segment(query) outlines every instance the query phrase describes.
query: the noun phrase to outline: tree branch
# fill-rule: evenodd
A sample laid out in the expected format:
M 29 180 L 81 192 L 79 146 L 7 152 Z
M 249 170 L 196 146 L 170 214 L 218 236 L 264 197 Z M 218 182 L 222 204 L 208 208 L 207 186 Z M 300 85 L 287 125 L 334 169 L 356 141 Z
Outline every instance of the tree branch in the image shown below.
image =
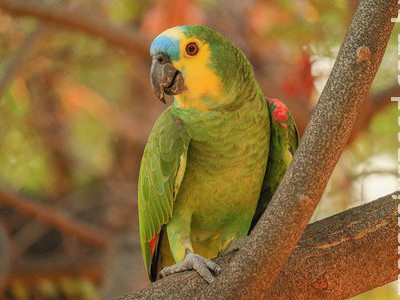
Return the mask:
M 60 8 L 47 6 L 39 4 L 31 3 L 27 1 L 13 0 L 0 0 L 0 8 L 9 13 L 18 16 L 26 16 L 38 18 L 40 21 L 74 30 L 78 30 L 103 39 L 107 42 L 113 45 L 124 49 L 129 52 L 145 56 L 149 55 L 147 44 L 147 39 L 136 32 L 126 30 L 113 25 L 103 19 L 99 19 L 94 17 L 90 17 L 84 14 L 79 11 L 66 8 Z
M 332 172 L 348 139 L 362 102 L 365 98 L 382 59 L 393 25 L 389 19 L 397 15 L 398 1 L 374 0 L 362 0 L 359 4 L 345 38 L 330 76 L 316 107 L 299 148 L 291 164 L 266 211 L 251 234 L 245 247 L 241 249 L 222 273 L 213 283 L 202 289 L 197 289 L 193 282 L 185 279 L 185 285 L 163 281 L 164 286 L 171 294 L 163 293 L 164 297 L 168 297 L 175 291 L 179 291 L 180 297 L 187 298 L 196 289 L 195 297 L 206 299 L 230 299 L 234 298 L 251 299 L 262 298 L 269 290 L 298 242 L 316 207 Z M 148 288 L 154 293 L 154 289 L 159 283 Z
M 397 265 L 397 252 L 393 250 L 397 245 L 397 210 L 398 200 L 393 200 L 390 194 L 375 201 L 350 209 L 338 214 L 308 225 L 297 246 L 267 293 L 260 297 L 266 299 L 319 299 L 323 298 L 338 299 L 348 298 L 395 280 L 398 272 Z M 125 300 L 138 299 L 166 299 L 197 298 L 200 290 L 209 289 L 209 285 L 195 272 L 191 271 L 172 275 L 153 284 L 140 291 L 121 298 Z M 238 253 L 227 256 L 217 258 L 216 262 L 223 267 L 223 273 Z
M 15 196 L 0 191 L 0 203 L 13 208 L 21 212 L 34 217 L 41 221 L 50 225 L 60 230 L 61 231 L 76 237 L 88 243 L 103 247 L 108 245 L 109 241 L 105 233 L 92 229 L 87 225 L 71 219 L 60 212 L 57 212 L 53 209 L 38 204 L 31 201 L 23 200 Z
M 388 283 L 397 279 L 398 269 L 396 264 L 398 256 L 395 250 L 398 244 L 397 237 L 397 207 L 400 202 L 389 195 L 372 202 L 349 210 L 309 225 L 278 277 L 264 297 L 268 299 L 347 299 L 361 293 Z

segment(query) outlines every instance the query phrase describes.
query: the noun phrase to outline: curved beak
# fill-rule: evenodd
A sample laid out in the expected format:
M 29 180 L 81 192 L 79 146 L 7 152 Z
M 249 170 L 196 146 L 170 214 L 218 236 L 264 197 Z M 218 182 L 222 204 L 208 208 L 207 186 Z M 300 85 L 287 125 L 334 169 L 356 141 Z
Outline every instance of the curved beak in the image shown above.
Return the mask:
M 160 54 L 153 57 L 150 75 L 151 83 L 153 90 L 158 98 L 164 103 L 166 103 L 165 98 L 165 94 L 170 95 L 176 95 L 181 93 L 185 90 L 185 86 L 183 77 L 180 71 L 175 68 L 172 64 L 170 59 L 168 55 L 164 54 Z

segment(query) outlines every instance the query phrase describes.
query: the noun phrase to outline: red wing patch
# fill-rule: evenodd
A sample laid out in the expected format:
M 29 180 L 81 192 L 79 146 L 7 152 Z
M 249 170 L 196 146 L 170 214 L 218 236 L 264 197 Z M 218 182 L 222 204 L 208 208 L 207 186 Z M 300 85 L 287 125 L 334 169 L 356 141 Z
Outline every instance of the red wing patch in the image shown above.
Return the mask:
M 182 125 L 182 122 L 179 120 L 174 120 L 175 123 L 179 125 Z
M 150 244 L 151 256 L 153 256 L 155 249 L 155 248 L 157 244 L 158 236 L 159 234 L 157 233 L 154 238 L 150 241 Z
M 268 99 L 268 103 L 271 104 L 275 104 L 275 108 L 273 112 L 273 120 L 279 123 L 286 128 L 287 124 L 283 123 L 282 120 L 286 120 L 288 119 L 288 115 L 287 114 L 288 110 L 286 106 L 281 102 L 277 99 Z

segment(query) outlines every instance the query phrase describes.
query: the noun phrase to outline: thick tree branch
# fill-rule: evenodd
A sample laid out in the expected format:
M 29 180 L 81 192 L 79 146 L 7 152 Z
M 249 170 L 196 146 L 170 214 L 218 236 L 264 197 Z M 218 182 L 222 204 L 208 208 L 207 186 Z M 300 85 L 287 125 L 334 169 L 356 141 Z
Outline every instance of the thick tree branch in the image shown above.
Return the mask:
M 35 3 L 30 3 L 30 1 L 10 0 L 0 0 L 0 8 L 9 13 L 18 16 L 28 16 L 38 18 L 39 20 L 53 25 L 65 27 L 69 29 L 82 31 L 94 36 L 102 38 L 109 43 L 116 46 L 124 49 L 129 52 L 148 56 L 148 48 L 146 45 L 146 38 L 137 33 L 120 28 L 109 23 L 102 19 L 87 16 L 79 11 L 66 8 L 51 7 Z
M 68 217 L 60 212 L 56 212 L 55 210 L 33 202 L 21 199 L 13 195 L 0 191 L 0 204 L 2 204 L 13 208 L 21 212 L 34 217 L 41 221 L 54 227 L 61 231 L 76 237 L 87 243 L 103 247 L 108 245 L 109 241 L 106 234 L 98 231 L 85 224 L 81 223 L 76 220 L 72 220 Z
M 234 298 L 255 299 L 265 296 L 273 283 L 298 242 L 316 207 L 332 172 L 348 139 L 362 102 L 365 98 L 382 59 L 393 25 L 390 21 L 391 17 L 397 16 L 398 1 L 374 0 L 363 0 L 359 4 L 338 55 L 336 62 L 305 132 L 303 139 L 291 165 L 285 175 L 268 208 L 250 236 L 247 244 L 238 253 L 215 281 L 206 288 L 196 290 L 195 297 L 207 299 L 230 299 Z M 187 282 L 184 288 L 176 282 L 173 286 L 166 286 L 171 293 L 177 289 L 184 299 L 197 287 Z
M 316 222 L 308 225 L 297 246 L 268 292 L 261 297 L 265 299 L 319 299 L 323 298 L 342 299 L 351 297 L 397 279 L 397 254 L 395 250 L 397 245 L 397 206 L 400 202 L 392 199 L 391 194 L 377 200 Z M 172 275 L 157 282 L 136 293 L 120 298 L 125 300 L 138 299 L 166 299 L 197 298 L 199 291 L 210 287 L 194 271 Z M 215 260 L 225 269 L 238 253 L 223 257 L 219 257 Z
M 397 219 L 397 207 L 400 202 L 389 195 L 372 202 L 349 210 L 309 225 L 300 240 L 278 277 L 264 297 L 268 299 L 319 299 L 323 298 L 340 299 L 346 299 L 380 286 L 397 279 L 398 270 L 396 264 L 398 256 L 395 250 L 398 244 L 397 237 L 398 228 Z

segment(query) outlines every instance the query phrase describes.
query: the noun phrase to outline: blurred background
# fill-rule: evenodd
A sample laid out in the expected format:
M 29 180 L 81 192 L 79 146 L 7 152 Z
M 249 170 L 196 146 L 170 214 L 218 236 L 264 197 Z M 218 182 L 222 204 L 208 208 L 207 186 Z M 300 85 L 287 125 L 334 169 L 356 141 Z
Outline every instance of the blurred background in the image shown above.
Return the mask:
M 126 294 L 148 284 L 140 249 L 137 207 L 137 183 L 140 160 L 149 133 L 156 118 L 166 106 L 157 100 L 151 89 L 149 78 L 150 65 L 149 48 L 152 39 L 166 28 L 186 24 L 202 24 L 213 28 L 235 43 L 246 55 L 254 67 L 257 79 L 265 95 L 283 100 L 291 110 L 302 134 L 329 74 L 349 23 L 358 3 L 354 0 L 319 1 L 315 0 L 226 1 L 202 0 L 59 0 L 25 1 L 0 0 L 0 299 L 108 299 Z M 397 36 L 400 27 L 396 25 L 380 69 L 358 118 L 352 135 L 313 217 L 314 221 L 393 192 L 397 187 L 397 106 L 389 100 L 391 96 L 400 96 L 400 89 L 397 83 Z M 392 283 L 356 297 L 360 299 L 397 299 L 397 286 Z

